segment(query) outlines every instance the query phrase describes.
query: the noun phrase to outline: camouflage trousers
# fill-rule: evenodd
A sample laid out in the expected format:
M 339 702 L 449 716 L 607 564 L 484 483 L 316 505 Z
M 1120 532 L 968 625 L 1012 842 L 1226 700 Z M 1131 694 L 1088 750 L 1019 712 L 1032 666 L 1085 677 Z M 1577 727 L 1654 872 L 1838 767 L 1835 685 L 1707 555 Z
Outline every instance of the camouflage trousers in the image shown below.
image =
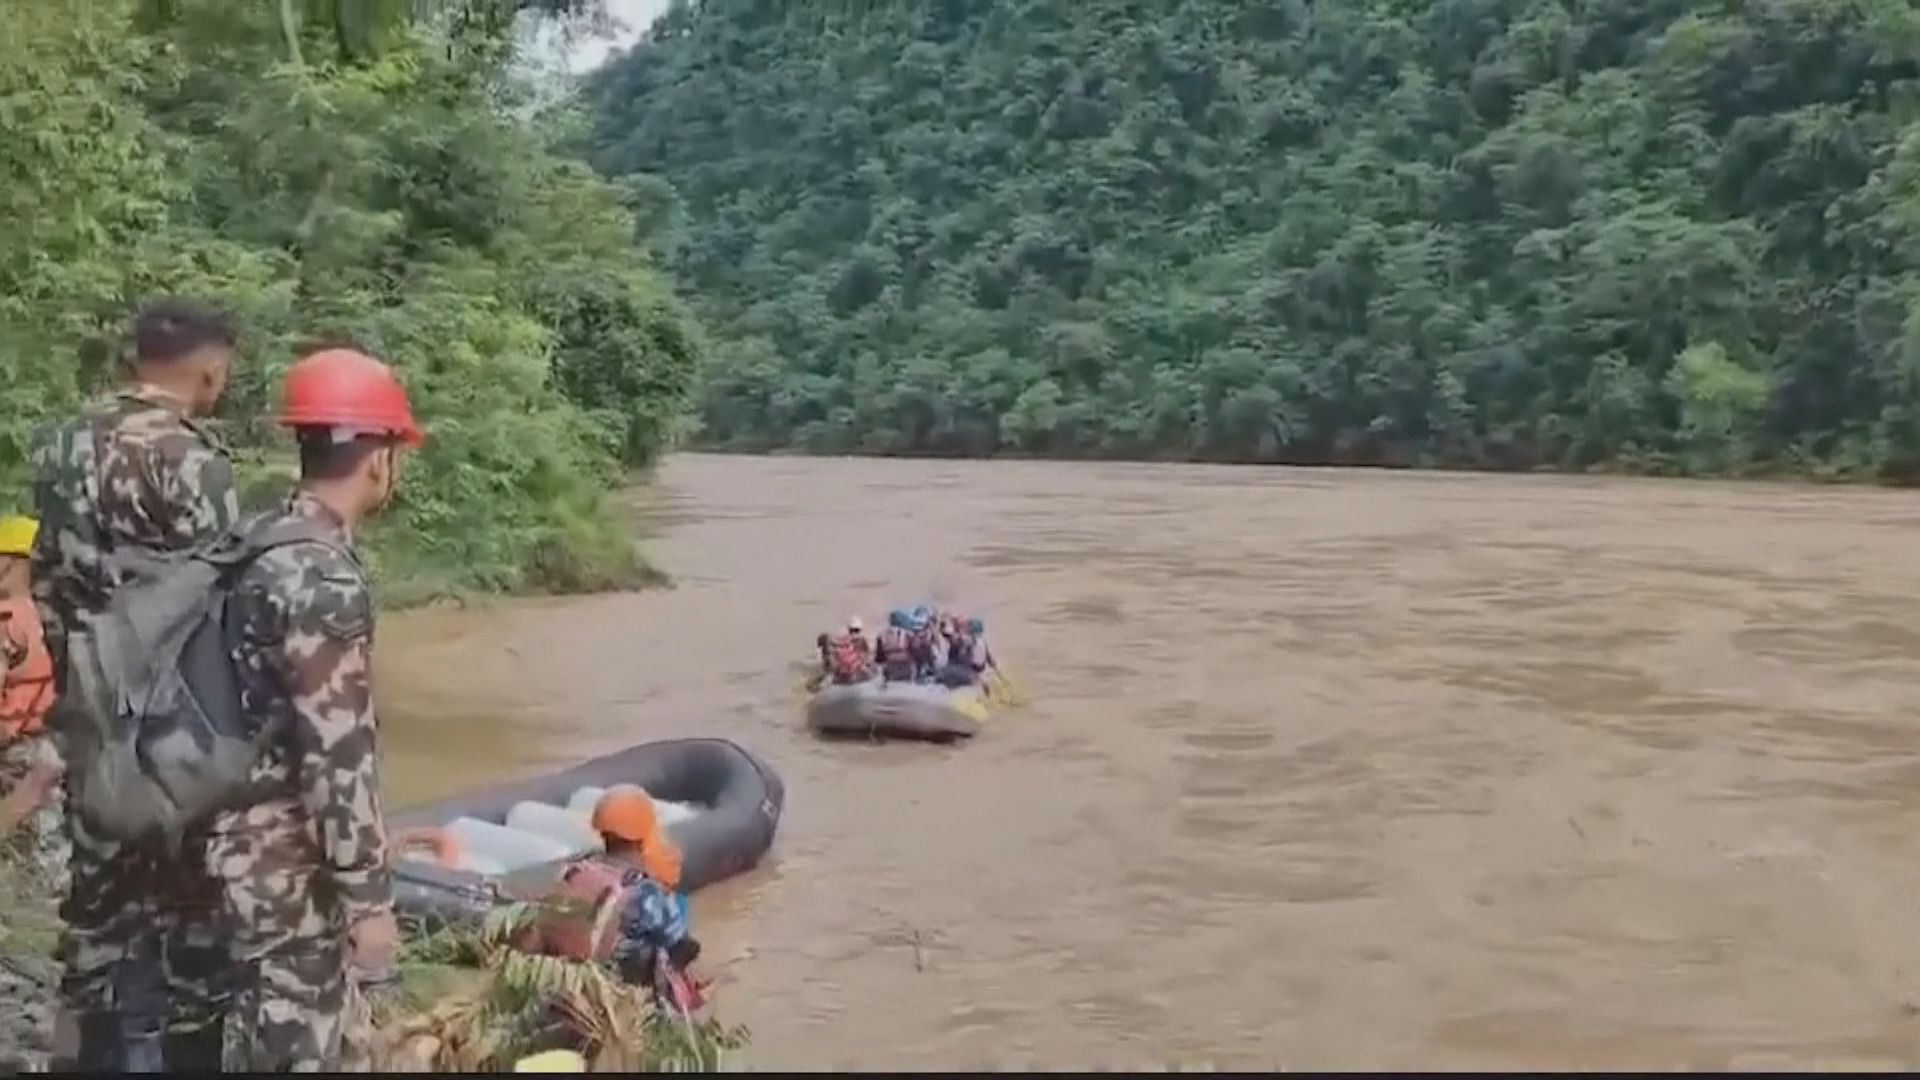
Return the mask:
M 311 845 L 286 836 L 217 835 L 209 848 L 210 866 L 223 882 L 225 916 L 235 929 L 233 949 L 241 970 L 228 1063 L 229 1070 L 252 1072 L 367 1072 L 371 1067 L 373 1035 L 370 1005 L 349 971 L 345 926 Z
M 63 819 L 64 784 L 57 785 L 51 797 L 22 823 L 20 837 L 8 838 L 10 851 L 25 856 L 50 893 L 65 893 L 70 844 L 66 835 Z M 0 745 L 0 793 L 10 790 L 41 760 L 57 756 L 46 733 L 37 732 L 10 738 Z
M 145 1016 L 170 1033 L 191 1030 L 221 1019 L 231 1004 L 235 971 L 219 903 L 218 887 L 205 872 L 202 842 L 192 841 L 178 854 L 146 846 L 123 845 L 90 834 L 69 803 L 65 819 L 71 844 L 70 884 L 60 911 L 66 925 L 58 948 L 63 969 L 60 993 L 62 1005 L 73 1017 L 108 1012 Z

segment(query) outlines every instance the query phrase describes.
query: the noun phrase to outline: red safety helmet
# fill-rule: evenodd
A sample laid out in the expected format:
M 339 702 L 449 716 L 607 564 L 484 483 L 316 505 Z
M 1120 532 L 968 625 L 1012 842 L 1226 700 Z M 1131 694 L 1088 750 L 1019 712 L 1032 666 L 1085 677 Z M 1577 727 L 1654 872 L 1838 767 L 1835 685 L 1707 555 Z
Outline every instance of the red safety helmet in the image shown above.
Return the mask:
M 302 358 L 288 370 L 284 383 L 283 407 L 278 419 L 282 426 L 342 428 L 397 437 L 408 446 L 420 446 L 425 437 L 412 415 L 407 394 L 387 364 L 352 349 L 327 349 Z

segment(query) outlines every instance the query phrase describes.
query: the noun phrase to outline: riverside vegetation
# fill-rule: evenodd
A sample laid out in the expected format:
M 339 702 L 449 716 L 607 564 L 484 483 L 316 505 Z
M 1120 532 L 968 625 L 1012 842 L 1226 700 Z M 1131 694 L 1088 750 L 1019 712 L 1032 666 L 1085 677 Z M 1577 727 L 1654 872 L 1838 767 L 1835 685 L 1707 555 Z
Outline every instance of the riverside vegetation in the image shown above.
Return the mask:
M 608 66 L 594 83 L 594 161 L 648 196 L 647 220 L 716 339 L 700 408 L 705 442 L 716 447 L 913 454 L 1162 457 L 1264 462 L 1626 469 L 1713 474 L 1774 470 L 1912 481 L 1920 467 L 1920 10 L 1907 0 L 994 0 L 709 0 L 675 3 L 648 43 Z
M 238 314 L 245 341 L 222 423 L 259 502 L 284 479 L 284 441 L 272 429 L 273 387 L 300 348 L 350 340 L 397 365 L 432 436 L 409 470 L 396 510 L 372 535 L 372 552 L 387 598 L 446 590 L 586 589 L 633 583 L 643 573 L 610 490 L 668 445 L 691 388 L 700 347 L 692 324 L 639 247 L 625 195 L 559 146 L 579 124 L 570 99 L 539 95 L 516 63 L 517 20 L 528 6 L 563 19 L 593 5 L 507 0 L 284 0 L 236 5 L 215 0 L 96 0 L 82 5 L 0 0 L 8 31 L 0 52 L 0 371 L 10 406 L 0 418 L 0 499 L 24 503 L 27 452 L 38 430 L 111 382 L 132 303 L 157 291 L 216 299 Z
M 577 126 L 570 102 L 539 93 L 515 62 L 524 9 L 559 19 L 593 14 L 595 5 L 562 2 L 366 0 L 93 0 L 83 3 L 0 0 L 0 363 L 9 406 L 0 417 L 0 501 L 26 504 L 29 450 L 39 432 L 112 383 L 131 306 L 156 291 L 213 299 L 237 314 L 245 340 L 219 424 L 237 452 L 247 503 L 260 505 L 290 479 L 288 452 L 270 422 L 279 372 L 302 348 L 349 340 L 396 364 L 432 437 L 412 462 L 395 510 L 369 537 L 384 598 L 418 598 L 442 591 L 603 588 L 645 579 L 613 490 L 670 443 L 691 387 L 700 346 L 692 325 L 638 246 L 625 195 L 559 146 Z M 497 1069 L 533 1047 L 576 1045 L 604 1068 L 714 1069 L 745 1033 L 656 1016 L 646 995 L 584 965 L 513 956 L 494 932 L 416 936 L 408 945 L 405 986 L 382 1004 L 393 1069 Z M 18 857 L 1 858 L 0 1062 L 29 1069 L 43 1062 L 58 920 L 49 890 Z
M 576 19 L 599 6 L 562 0 L 103 0 L 69 4 L 0 0 L 0 371 L 11 407 L 0 418 L 0 501 L 22 504 L 34 434 L 110 381 L 132 301 L 158 290 L 213 298 L 239 314 L 247 341 L 223 420 L 257 504 L 285 477 L 283 446 L 267 421 L 278 370 L 302 347 L 350 339 L 399 366 L 433 435 L 370 546 L 384 594 L 616 587 L 645 577 L 610 491 L 672 443 L 691 404 L 700 443 L 723 448 L 1737 473 L 1777 470 L 1911 482 L 1920 462 L 1920 13 L 1907 0 L 813 0 L 677 0 L 647 40 L 592 79 L 585 108 L 522 77 L 516 27 L 527 14 Z M 414 941 L 415 976 L 452 958 L 494 974 L 471 1002 L 395 1028 L 434 1041 L 438 1064 L 498 1064 L 509 1051 L 484 1032 L 545 1032 L 558 996 L 601 995 L 582 972 L 522 971 L 486 938 Z M 0 937 L 0 992 L 45 976 L 11 961 L 44 954 L 43 921 L 21 917 Z M 712 337 L 705 342 L 655 262 L 673 274 Z

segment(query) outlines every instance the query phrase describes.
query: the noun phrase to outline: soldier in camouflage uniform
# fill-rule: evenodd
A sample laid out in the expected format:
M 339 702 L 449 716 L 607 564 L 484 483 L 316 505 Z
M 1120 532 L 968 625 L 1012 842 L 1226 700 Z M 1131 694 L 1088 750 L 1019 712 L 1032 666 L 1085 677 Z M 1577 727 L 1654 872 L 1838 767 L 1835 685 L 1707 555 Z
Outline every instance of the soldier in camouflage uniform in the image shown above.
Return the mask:
M 357 980 L 385 974 L 397 941 L 377 767 L 377 732 L 370 687 L 374 609 L 364 570 L 351 545 L 353 528 L 392 497 L 401 447 L 421 440 L 403 390 L 384 364 L 356 352 L 329 349 L 300 361 L 288 372 L 282 423 L 296 429 L 301 459 L 301 484 L 283 507 L 251 527 L 317 526 L 322 537 L 271 548 L 243 573 L 233 595 L 245 713 L 268 733 L 252 776 L 252 802 L 217 815 L 209 848 L 210 867 L 222 883 L 243 975 L 235 1009 L 241 1059 L 228 1064 L 242 1071 L 338 1071 L 368 1067 L 366 1005 Z
M 145 309 L 135 321 L 132 386 L 61 429 L 36 455 L 36 501 L 41 524 L 32 552 L 32 585 L 60 692 L 65 686 L 67 636 L 87 618 L 104 610 L 115 588 L 158 560 L 219 537 L 239 516 L 232 467 L 226 452 L 197 419 L 210 413 L 224 389 L 236 338 L 224 316 L 196 305 L 164 300 Z M 183 856 L 92 836 L 68 797 L 65 817 L 71 847 L 70 882 L 61 911 L 66 926 L 59 949 L 63 970 L 54 1052 L 54 1068 L 94 1071 L 157 1071 L 164 1062 L 189 1070 L 217 1062 L 232 973 L 218 919 L 217 889 L 196 851 Z M 46 722 L 56 746 L 67 756 L 65 698 L 58 698 Z

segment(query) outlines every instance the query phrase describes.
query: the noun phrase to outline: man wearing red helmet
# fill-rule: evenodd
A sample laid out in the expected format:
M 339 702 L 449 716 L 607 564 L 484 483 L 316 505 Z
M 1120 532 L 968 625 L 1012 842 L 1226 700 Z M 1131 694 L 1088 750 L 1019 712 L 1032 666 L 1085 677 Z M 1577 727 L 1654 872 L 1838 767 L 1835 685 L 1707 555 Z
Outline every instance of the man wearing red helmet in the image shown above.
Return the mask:
M 265 529 L 299 523 L 323 538 L 269 549 L 248 567 L 233 593 L 239 671 L 248 714 L 262 723 L 263 745 L 251 778 L 251 802 L 217 815 L 208 847 L 210 869 L 221 882 L 242 977 L 234 1008 L 241 1059 L 228 1065 L 250 1073 L 365 1067 L 364 1006 L 350 973 L 379 976 L 390 966 L 397 941 L 377 769 L 377 732 L 370 687 L 374 608 L 364 568 L 353 547 L 354 529 L 391 499 L 397 482 L 401 451 L 423 442 L 404 390 L 387 365 L 356 351 L 332 348 L 303 358 L 287 372 L 280 422 L 296 433 L 302 479 L 285 504 L 248 527 Z

